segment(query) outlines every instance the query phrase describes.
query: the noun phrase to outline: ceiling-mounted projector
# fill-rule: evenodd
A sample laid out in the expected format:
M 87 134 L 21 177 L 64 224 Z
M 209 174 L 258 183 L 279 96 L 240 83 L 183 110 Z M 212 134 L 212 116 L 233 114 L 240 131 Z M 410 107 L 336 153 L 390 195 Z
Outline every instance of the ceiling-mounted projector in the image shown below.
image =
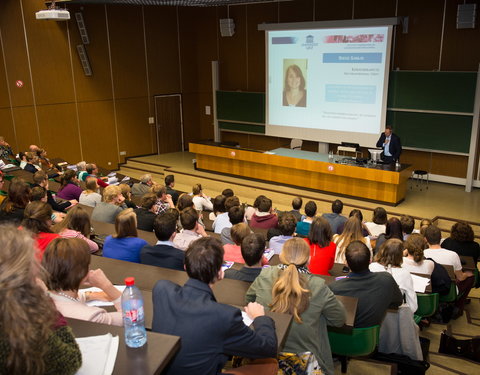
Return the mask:
M 53 9 L 49 9 L 47 10 L 43 10 L 36 12 L 36 19 L 43 20 L 53 20 L 58 21 L 69 20 L 70 18 L 70 14 L 68 10 Z

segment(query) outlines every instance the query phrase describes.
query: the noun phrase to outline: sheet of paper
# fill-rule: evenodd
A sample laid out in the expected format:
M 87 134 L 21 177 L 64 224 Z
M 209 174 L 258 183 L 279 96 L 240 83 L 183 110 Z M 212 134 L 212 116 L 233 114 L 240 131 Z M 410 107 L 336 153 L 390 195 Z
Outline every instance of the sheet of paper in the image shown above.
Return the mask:
M 118 184 L 118 179 L 114 176 L 110 177 L 109 177 L 107 182 L 109 185 Z
M 248 315 L 245 311 L 242 311 L 242 315 L 243 321 L 246 326 L 250 326 L 253 322 L 253 321 Z
M 269 261 L 272 258 L 275 253 L 274 250 L 269 248 L 264 251 L 264 255 Z
M 92 300 L 85 303 L 89 306 L 95 306 L 99 307 L 108 306 L 113 306 L 113 302 L 102 301 L 98 300 Z M 79 291 L 80 293 L 91 292 L 99 292 L 103 291 L 99 288 L 93 287 L 89 287 L 91 288 L 80 289 Z M 126 286 L 124 285 L 115 285 L 115 286 L 119 291 L 123 292 Z
M 413 284 L 415 292 L 422 293 L 424 293 L 426 288 L 430 283 L 430 280 L 427 278 L 415 275 L 411 275 L 413 280 Z
M 225 261 L 222 266 L 223 271 L 225 271 L 233 266 L 234 262 L 230 261 Z
M 76 375 L 108 375 L 112 374 L 118 350 L 119 340 L 118 336 L 113 336 L 109 333 L 104 335 L 79 338 L 75 339 L 80 348 L 82 355 L 82 366 Z
M 112 177 L 116 176 L 116 172 L 111 172 L 106 176 L 108 177 Z

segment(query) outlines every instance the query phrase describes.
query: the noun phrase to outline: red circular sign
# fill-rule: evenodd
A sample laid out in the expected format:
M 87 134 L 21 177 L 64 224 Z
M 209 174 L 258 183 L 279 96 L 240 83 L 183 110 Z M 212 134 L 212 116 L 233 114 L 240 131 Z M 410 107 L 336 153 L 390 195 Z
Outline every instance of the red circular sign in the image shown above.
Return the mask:
M 16 81 L 16 86 L 20 88 L 23 87 L 24 84 L 23 81 L 19 80 Z
M 334 171 L 334 167 L 331 165 L 330 165 L 327 167 L 328 171 L 332 172 L 330 171 Z

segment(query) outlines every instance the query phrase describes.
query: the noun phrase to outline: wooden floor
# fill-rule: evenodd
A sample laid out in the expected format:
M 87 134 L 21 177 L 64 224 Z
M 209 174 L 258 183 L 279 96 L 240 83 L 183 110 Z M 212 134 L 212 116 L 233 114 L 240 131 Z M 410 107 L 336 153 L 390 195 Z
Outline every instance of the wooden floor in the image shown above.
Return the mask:
M 395 207 L 380 204 L 361 200 L 292 187 L 222 175 L 194 170 L 192 160 L 196 156 L 187 152 L 165 154 L 132 158 L 121 170 L 127 174 L 137 177 L 148 172 L 156 172 L 156 177 L 161 183 L 165 174 L 174 174 L 177 189 L 190 192 L 193 183 L 201 183 L 206 194 L 212 197 L 216 196 L 224 189 L 228 187 L 232 188 L 241 201 L 251 204 L 258 195 L 263 194 L 271 198 L 275 207 L 281 210 L 290 209 L 291 198 L 298 195 L 304 198 L 304 202 L 308 200 L 315 200 L 321 213 L 330 211 L 330 202 L 339 197 L 345 204 L 344 214 L 348 214 L 351 208 L 363 208 L 368 212 L 380 205 L 384 206 L 390 214 L 407 214 L 419 217 L 432 218 L 436 216 L 443 216 L 467 221 L 480 222 L 480 189 L 475 189 L 470 193 L 465 193 L 465 187 L 441 183 L 430 182 L 427 189 L 420 190 L 413 181 L 409 181 L 409 187 L 405 201 Z M 127 168 L 131 165 L 142 170 Z M 370 220 L 369 216 L 364 219 Z

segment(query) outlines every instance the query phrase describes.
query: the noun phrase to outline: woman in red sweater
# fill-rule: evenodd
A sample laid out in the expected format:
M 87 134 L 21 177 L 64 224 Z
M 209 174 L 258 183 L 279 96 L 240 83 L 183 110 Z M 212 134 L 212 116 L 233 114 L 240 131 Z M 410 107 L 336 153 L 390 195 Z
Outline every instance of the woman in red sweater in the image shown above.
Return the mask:
M 325 219 L 321 217 L 315 217 L 311 225 L 308 237 L 304 239 L 310 247 L 310 255 L 311 257 L 309 267 L 310 272 L 321 275 L 329 275 L 329 270 L 333 267 L 336 250 L 336 245 L 331 241 L 332 237 L 332 231 L 329 222 Z

